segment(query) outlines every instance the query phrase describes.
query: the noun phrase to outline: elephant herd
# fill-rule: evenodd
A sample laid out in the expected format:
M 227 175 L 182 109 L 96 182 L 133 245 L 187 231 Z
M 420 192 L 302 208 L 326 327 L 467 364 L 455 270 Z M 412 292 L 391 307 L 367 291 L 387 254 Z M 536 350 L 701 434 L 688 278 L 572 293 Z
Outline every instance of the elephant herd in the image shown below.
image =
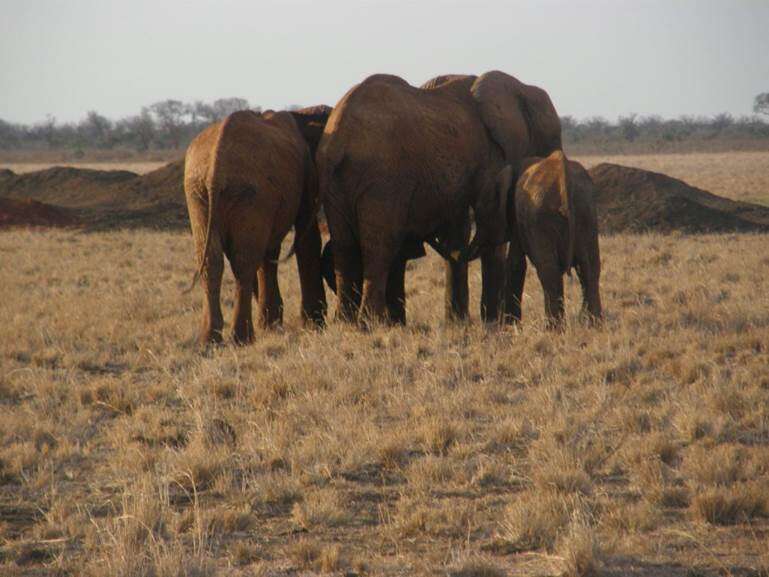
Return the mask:
M 337 295 L 336 317 L 346 321 L 406 323 L 405 274 L 407 260 L 423 256 L 425 242 L 446 260 L 446 314 L 449 319 L 465 319 L 468 313 L 468 262 L 480 256 L 482 272 L 481 316 L 485 322 L 518 322 L 528 255 L 543 286 L 548 323 L 557 328 L 563 320 L 563 274 L 576 269 L 583 291 L 583 313 L 591 323 L 601 319 L 599 286 L 600 266 L 596 214 L 590 177 L 581 165 L 563 156 L 559 118 L 547 93 L 497 70 L 479 76 L 451 75 L 437 77 L 416 88 L 396 76 L 376 74 L 350 89 L 333 109 L 324 105 L 285 112 L 237 112 L 210 126 L 194 139 L 186 153 L 184 186 L 205 301 L 202 343 L 222 341 L 223 319 L 219 300 L 225 254 L 237 281 L 233 337 L 240 344 L 253 340 L 252 294 L 257 298 L 259 326 L 268 327 L 282 322 L 283 304 L 276 276 L 281 243 L 291 228 L 296 229 L 291 253 L 296 255 L 300 278 L 303 322 L 322 326 L 327 307 L 323 280 Z M 317 214 L 323 207 L 331 239 L 322 249 Z

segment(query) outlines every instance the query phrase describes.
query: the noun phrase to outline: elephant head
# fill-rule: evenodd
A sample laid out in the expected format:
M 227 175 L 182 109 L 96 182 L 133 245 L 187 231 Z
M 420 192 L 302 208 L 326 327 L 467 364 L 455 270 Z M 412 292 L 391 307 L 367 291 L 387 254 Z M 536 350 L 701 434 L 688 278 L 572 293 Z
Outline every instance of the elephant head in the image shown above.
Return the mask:
M 562 149 L 560 119 L 547 93 L 540 88 L 525 84 L 504 72 L 491 71 L 478 76 L 452 74 L 435 77 L 424 83 L 420 88 L 428 90 L 447 90 L 452 86 L 459 92 L 469 89 L 472 97 L 475 101 L 481 118 L 492 140 L 499 148 L 507 166 L 499 174 L 496 187 L 478 198 L 474 207 L 477 230 L 482 231 L 459 256 L 455 253 L 452 257 L 471 260 L 485 247 L 504 242 L 506 235 L 500 231 L 499 215 L 514 210 L 513 200 L 515 181 L 522 170 L 524 158 L 536 156 L 546 157 L 553 151 Z
M 506 162 L 512 165 L 518 174 L 523 158 L 535 156 L 547 157 L 552 151 L 562 149 L 560 119 L 547 93 L 539 87 L 524 84 L 515 78 L 501 71 L 490 71 L 477 78 L 471 89 L 472 94 L 478 104 L 480 115 L 492 138 L 503 152 Z
M 332 111 L 331 107 L 324 105 L 318 105 L 290 111 L 300 131 L 304 137 L 309 147 L 313 160 L 327 121 Z

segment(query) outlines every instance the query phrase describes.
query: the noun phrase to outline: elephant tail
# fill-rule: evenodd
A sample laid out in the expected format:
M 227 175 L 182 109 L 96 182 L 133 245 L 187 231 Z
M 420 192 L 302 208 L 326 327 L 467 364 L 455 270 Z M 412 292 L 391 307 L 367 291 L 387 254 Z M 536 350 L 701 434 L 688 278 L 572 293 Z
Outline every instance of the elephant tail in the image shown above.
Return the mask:
M 571 187 L 569 186 L 568 169 L 568 161 L 563 152 L 559 150 L 553 153 L 558 163 L 559 177 L 558 177 L 562 216 L 567 220 L 567 237 L 561 245 L 559 257 L 562 273 L 570 274 L 574 263 L 574 259 L 576 228 L 575 208 L 571 194 Z
M 214 230 L 217 204 L 217 197 L 224 185 L 224 177 L 220 171 L 221 162 L 220 158 L 222 151 L 221 143 L 224 130 L 230 119 L 229 116 L 221 125 L 215 144 L 206 180 L 207 199 L 208 203 L 207 221 L 202 254 L 200 262 L 191 282 L 190 286 L 184 293 L 190 292 L 194 287 L 197 281 L 202 275 L 208 260 L 211 235 Z

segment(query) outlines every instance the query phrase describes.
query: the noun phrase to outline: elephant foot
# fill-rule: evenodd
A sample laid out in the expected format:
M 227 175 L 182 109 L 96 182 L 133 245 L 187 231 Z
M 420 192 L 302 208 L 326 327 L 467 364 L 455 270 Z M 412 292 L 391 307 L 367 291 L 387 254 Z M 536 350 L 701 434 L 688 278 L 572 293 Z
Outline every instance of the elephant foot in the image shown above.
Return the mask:
M 223 343 L 222 329 L 204 328 L 201 332 L 199 336 L 198 341 L 201 346 L 206 347 L 212 345 L 218 345 Z
M 557 333 L 561 333 L 565 332 L 566 328 L 565 323 L 563 319 L 548 319 L 546 322 L 546 330 Z
M 452 313 L 446 315 L 446 323 L 450 325 L 458 325 L 465 324 L 468 320 L 468 316 L 463 314 Z
M 322 330 L 326 327 L 326 323 L 325 318 L 321 315 L 322 316 L 311 315 L 313 316 L 303 315 L 302 320 L 302 325 L 305 329 L 312 330 Z
M 581 320 L 590 328 L 600 328 L 603 324 L 604 320 L 601 314 L 596 315 L 588 312 L 583 312 L 581 316 Z
M 246 346 L 251 344 L 255 341 L 253 335 L 240 336 L 233 334 L 232 338 L 233 342 L 236 346 Z
M 232 337 L 233 341 L 236 345 L 244 346 L 250 344 L 254 341 L 254 330 L 253 325 L 250 323 L 244 326 L 235 327 Z
M 509 313 L 503 313 L 500 323 L 505 326 L 520 326 L 522 319 L 520 312 L 518 315 Z

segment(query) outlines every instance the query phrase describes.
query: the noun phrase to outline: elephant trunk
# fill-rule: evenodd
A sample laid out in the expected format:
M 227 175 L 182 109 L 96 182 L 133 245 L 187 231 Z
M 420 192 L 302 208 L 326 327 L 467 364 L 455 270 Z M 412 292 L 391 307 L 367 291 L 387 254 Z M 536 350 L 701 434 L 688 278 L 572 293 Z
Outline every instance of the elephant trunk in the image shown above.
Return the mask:
M 484 194 L 479 197 L 475 206 L 476 232 L 470 243 L 461 251 L 454 255 L 456 261 L 465 262 L 477 259 L 482 250 L 502 244 L 507 240 L 507 204 L 514 182 L 514 168 L 510 165 L 505 165 L 497 175 L 494 185 Z
M 472 241 L 460 251 L 454 251 L 451 256 L 454 261 L 461 262 L 468 262 L 478 258 L 482 249 L 486 245 L 480 239 L 481 234 L 477 229 Z

